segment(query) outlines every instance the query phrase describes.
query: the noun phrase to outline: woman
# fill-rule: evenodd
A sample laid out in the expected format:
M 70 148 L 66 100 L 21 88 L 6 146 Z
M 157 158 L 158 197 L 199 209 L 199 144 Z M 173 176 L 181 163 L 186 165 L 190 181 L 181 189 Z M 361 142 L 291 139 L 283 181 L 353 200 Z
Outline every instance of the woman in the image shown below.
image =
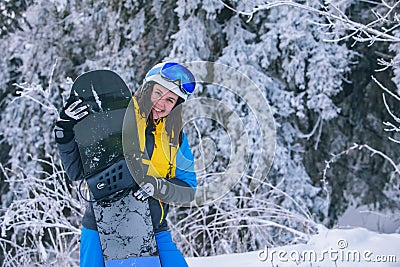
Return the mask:
M 162 266 L 166 267 L 171 266 L 179 267 L 187 266 L 185 259 L 172 241 L 166 220 L 170 202 L 179 203 L 187 203 L 193 200 L 196 186 L 196 176 L 194 170 L 193 156 L 186 136 L 182 131 L 182 104 L 194 90 L 196 84 L 193 74 L 185 67 L 175 62 L 159 63 L 146 74 L 143 85 L 139 88 L 133 98 L 136 109 L 136 118 L 141 151 L 146 151 L 148 158 L 143 160 L 147 170 L 145 177 L 140 183 L 140 188 L 133 194 L 137 199 L 142 200 L 148 199 L 157 244 Z M 61 112 L 55 128 L 55 135 L 63 165 L 69 178 L 74 181 L 83 179 L 82 165 L 73 131 L 74 125 L 88 115 L 87 107 L 80 99 L 70 98 Z M 89 203 L 82 221 L 81 245 L 80 250 L 80 266 L 104 266 L 100 242 L 92 205 Z

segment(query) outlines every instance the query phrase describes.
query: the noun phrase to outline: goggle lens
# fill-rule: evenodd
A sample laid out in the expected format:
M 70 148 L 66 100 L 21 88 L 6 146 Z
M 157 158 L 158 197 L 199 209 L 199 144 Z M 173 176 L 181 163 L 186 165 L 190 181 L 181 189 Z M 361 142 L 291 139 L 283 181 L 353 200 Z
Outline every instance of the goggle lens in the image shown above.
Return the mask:
M 161 74 L 161 77 L 172 82 L 178 82 L 180 88 L 185 94 L 189 95 L 193 93 L 196 84 L 195 79 L 192 73 L 188 69 L 181 65 L 177 63 L 171 62 L 167 62 L 163 66 L 159 68 L 155 68 L 151 70 L 147 73 L 146 78 L 157 74 Z

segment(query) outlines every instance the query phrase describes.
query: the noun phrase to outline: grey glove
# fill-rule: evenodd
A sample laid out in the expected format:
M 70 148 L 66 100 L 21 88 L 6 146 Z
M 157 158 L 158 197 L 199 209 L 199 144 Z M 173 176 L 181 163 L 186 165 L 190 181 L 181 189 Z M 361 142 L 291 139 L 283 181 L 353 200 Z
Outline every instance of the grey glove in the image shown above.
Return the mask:
M 156 197 L 160 198 L 164 195 L 165 197 L 168 188 L 166 182 L 167 181 L 162 181 L 165 179 L 158 179 L 154 177 L 150 176 L 145 176 L 143 181 L 139 184 L 140 188 L 134 193 L 134 196 L 139 200 L 143 201 L 150 197 Z
M 166 203 L 189 203 L 194 199 L 195 193 L 194 189 L 185 182 L 181 180 L 176 178 L 170 179 L 158 178 L 150 176 L 145 175 L 142 181 L 138 181 L 140 188 L 133 194 L 137 199 L 143 201 L 151 197 L 158 199 Z

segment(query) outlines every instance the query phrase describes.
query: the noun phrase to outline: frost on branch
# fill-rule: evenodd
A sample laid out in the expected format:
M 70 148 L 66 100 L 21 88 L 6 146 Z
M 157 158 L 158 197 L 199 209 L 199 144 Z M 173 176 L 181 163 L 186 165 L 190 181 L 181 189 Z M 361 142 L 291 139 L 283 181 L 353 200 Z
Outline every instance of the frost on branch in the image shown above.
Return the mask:
M 71 188 L 66 182 L 65 172 L 52 161 L 48 161 L 31 158 L 32 162 L 48 168 L 50 172 L 43 170 L 35 170 L 26 173 L 22 167 L 14 167 L 14 170 L 2 167 L 1 170 L 6 177 L 5 181 L 13 191 L 6 196 L 10 199 L 8 207 L 2 207 L 1 220 L 1 226 L 0 249 L 5 257 L 4 262 L 5 266 L 33 266 L 38 264 L 62 266 L 66 264 L 77 264 L 79 245 L 79 235 L 80 231 L 79 224 L 82 215 L 80 202 L 76 200 L 76 195 L 71 194 Z
M 207 206 L 194 206 L 184 209 L 172 209 L 169 217 L 171 230 L 177 243 L 181 248 L 184 254 L 190 256 L 206 256 L 255 251 L 266 245 L 271 246 L 286 244 L 302 243 L 309 240 L 310 235 L 317 232 L 317 225 L 314 221 L 313 217 L 301 202 L 282 191 L 282 185 L 275 186 L 266 181 L 261 181 L 261 185 L 258 190 L 254 192 L 249 189 L 247 184 L 242 182 L 238 183 L 236 189 L 240 194 L 231 193 Z M 276 204 L 276 198 L 286 198 L 288 209 L 283 205 Z M 297 206 L 297 211 L 293 210 L 292 206 Z
M 78 258 L 79 244 L 79 226 L 82 214 L 82 204 L 78 200 L 76 192 L 67 181 L 66 175 L 61 166 L 53 137 L 53 129 L 54 123 L 58 116 L 57 109 L 54 103 L 62 102 L 58 90 L 52 90 L 51 86 L 45 89 L 40 85 L 19 84 L 18 88 L 17 97 L 7 97 L 6 106 L 1 115 L 2 142 L 6 142 L 11 147 L 8 162 L 0 165 L 0 171 L 7 189 L 7 193 L 2 195 L 0 215 L 1 228 L 0 249 L 4 257 L 3 261 L 6 266 L 63 265 L 68 264 L 75 265 Z

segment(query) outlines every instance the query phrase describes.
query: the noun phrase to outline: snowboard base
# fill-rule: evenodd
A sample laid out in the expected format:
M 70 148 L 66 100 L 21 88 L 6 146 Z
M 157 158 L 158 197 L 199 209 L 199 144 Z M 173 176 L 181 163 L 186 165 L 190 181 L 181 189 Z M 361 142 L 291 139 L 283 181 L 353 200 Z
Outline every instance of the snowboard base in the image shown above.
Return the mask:
M 122 260 L 129 258 L 150 258 L 154 256 L 158 259 L 158 251 L 153 230 L 151 219 L 149 206 L 147 201 L 143 202 L 136 199 L 132 194 L 128 195 L 117 201 L 110 203 L 105 207 L 93 202 L 93 207 L 105 261 Z M 138 266 L 148 266 L 146 265 L 135 265 Z
M 114 260 L 106 261 L 105 264 L 106 267 L 113 267 L 132 266 L 137 266 L 156 267 L 160 267 L 160 261 L 158 256 L 152 256 L 150 257 L 144 257 L 130 258 L 122 260 Z

